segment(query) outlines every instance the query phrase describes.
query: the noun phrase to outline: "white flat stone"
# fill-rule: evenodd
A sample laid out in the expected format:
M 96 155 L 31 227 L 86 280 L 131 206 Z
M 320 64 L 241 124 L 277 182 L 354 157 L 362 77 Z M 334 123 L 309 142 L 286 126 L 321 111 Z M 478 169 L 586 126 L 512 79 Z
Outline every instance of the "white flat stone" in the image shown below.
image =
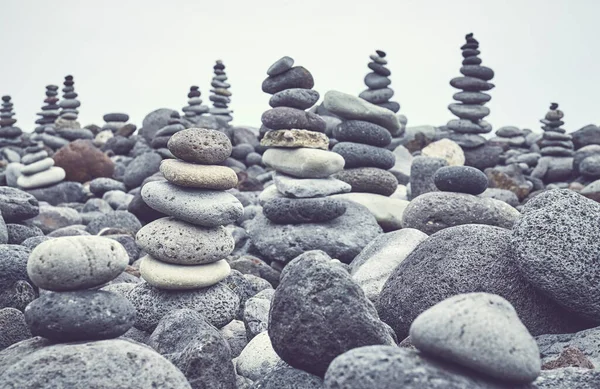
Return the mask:
M 52 158 L 45 158 L 41 160 L 25 166 L 21 169 L 21 173 L 25 175 L 32 175 L 36 173 L 42 172 L 49 169 L 50 167 L 54 166 L 55 162 Z
M 283 149 L 267 149 L 263 155 L 263 162 L 277 171 L 296 177 L 303 178 L 325 178 L 342 170 L 345 163 L 344 158 L 340 155 L 334 152 L 316 149 L 300 148 L 291 150 Z
M 18 178 L 17 183 L 18 186 L 23 189 L 32 189 L 52 185 L 60 182 L 65 179 L 66 174 L 63 168 L 57 167 L 51 167 L 51 168 L 42 172 L 29 176 L 22 175 Z
M 228 276 L 231 271 L 230 267 L 226 260 L 221 260 L 209 264 L 195 265 L 179 265 L 162 262 L 147 254 L 141 261 L 140 268 L 141 277 L 149 284 L 159 289 L 174 290 L 184 290 L 205 288 L 216 284 Z

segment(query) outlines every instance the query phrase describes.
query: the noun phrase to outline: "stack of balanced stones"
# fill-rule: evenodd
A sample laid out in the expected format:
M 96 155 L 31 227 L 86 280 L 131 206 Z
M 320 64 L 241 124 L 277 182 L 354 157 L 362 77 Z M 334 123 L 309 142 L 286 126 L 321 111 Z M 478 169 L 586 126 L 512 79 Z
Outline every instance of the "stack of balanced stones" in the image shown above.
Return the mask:
M 166 149 L 168 142 L 172 136 L 176 133 L 185 129 L 185 127 L 182 123 L 179 113 L 173 112 L 171 115 L 167 125 L 159 130 L 155 135 L 151 143 L 151 147 L 155 149 Z
M 388 78 L 391 74 L 391 72 L 385 65 L 387 64 L 386 53 L 380 50 L 376 50 L 376 54 L 370 56 L 371 62 L 367 65 L 372 71 L 365 76 L 364 82 L 368 88 L 359 95 L 359 97 L 371 103 L 390 110 L 396 114 L 400 109 L 400 106 L 398 102 L 388 101 L 394 96 L 394 91 L 389 86 L 392 81 Z
M 231 92 L 229 91 L 230 85 L 226 82 L 228 78 L 225 72 L 225 66 L 221 60 L 217 60 L 215 65 L 213 66 L 214 72 L 214 76 L 211 83 L 211 87 L 212 87 L 210 99 L 213 103 L 213 108 L 210 109 L 210 113 L 222 121 L 227 122 L 233 121 L 231 115 L 233 111 L 229 110 L 228 105 L 231 101 Z
M 115 133 L 125 126 L 129 120 L 129 115 L 124 113 L 109 113 L 102 116 L 105 123 L 102 128 L 102 131 L 109 130 Z
M 574 145 L 572 141 L 572 135 L 566 134 L 566 130 L 560 127 L 564 124 L 563 120 L 564 116 L 564 112 L 558 109 L 559 105 L 556 103 L 551 103 L 550 110 L 546 115 L 545 118 L 539 121 L 543 124 L 542 128 L 544 131 L 543 137 L 540 143 L 541 152 L 542 156 L 569 157 L 574 154 Z
M 111 239 L 95 236 L 73 236 L 52 239 L 41 243 L 31 252 L 27 264 L 27 272 L 32 282 L 41 290 L 40 297 L 29 304 L 24 311 L 26 321 L 33 335 L 43 337 L 55 342 L 91 341 L 115 338 L 121 336 L 133 326 L 135 318 L 135 307 L 125 298 L 112 292 L 96 289 L 120 276 L 130 261 L 127 252 L 120 243 Z
M 486 140 L 480 134 L 492 132 L 492 126 L 482 119 L 490 114 L 490 110 L 483 105 L 491 100 L 491 96 L 483 92 L 493 89 L 495 85 L 489 82 L 494 76 L 493 70 L 481 65 L 482 60 L 477 56 L 480 54 L 478 42 L 471 33 L 466 36 L 466 43 L 461 47 L 463 59 L 460 72 L 464 75 L 450 80 L 450 85 L 463 91 L 454 94 L 453 99 L 459 102 L 451 104 L 447 107 L 458 119 L 450 120 L 447 124 L 447 128 L 453 132 L 451 139 L 455 141 L 460 145 L 467 148 L 471 145 L 479 146 Z
M 265 133 L 260 144 L 269 148 L 263 153 L 263 162 L 275 170 L 274 185 L 266 190 L 270 193 L 263 207 L 263 214 L 272 222 L 278 224 L 293 224 L 330 221 L 344 214 L 346 210 L 346 203 L 326 196 L 350 191 L 349 185 L 329 176 L 343 170 L 344 161 L 341 156 L 328 150 L 329 139 L 325 134 L 326 123 L 319 115 L 304 111 L 313 106 L 319 98 L 319 93 L 313 90 L 314 81 L 310 72 L 302 66 L 294 66 L 294 60 L 289 57 L 283 57 L 272 65 L 267 72 L 267 76 L 262 85 L 262 91 L 272 95 L 269 102 L 273 108 L 263 113 L 262 120 Z
M 65 179 L 66 173 L 64 169 L 60 167 L 54 166 L 55 162 L 53 158 L 49 157 L 48 153 L 41 144 L 30 146 L 25 149 L 26 153 L 20 162 L 24 165 L 20 168 L 20 175 L 17 180 L 17 186 L 26 190 L 39 188 L 57 184 Z
M 2 108 L 0 108 L 0 147 L 11 145 L 19 145 L 21 142 L 20 136 L 22 135 L 22 131 L 19 127 L 13 126 L 16 124 L 17 120 L 13 117 L 15 114 L 13 110 L 13 104 L 11 101 L 11 96 L 6 95 L 2 97 Z
M 49 125 L 53 125 L 56 120 L 59 116 L 60 112 L 60 106 L 57 104 L 59 100 L 58 96 L 58 86 L 54 85 L 46 85 L 46 97 L 44 101 L 44 105 L 41 107 L 41 111 L 37 115 L 42 117 L 38 118 L 35 123 L 41 127 L 40 132 L 45 126 Z
M 63 99 L 58 103 L 61 109 L 60 116 L 55 123 L 57 127 L 64 128 L 81 128 L 80 124 L 77 121 L 79 112 L 77 108 L 81 105 L 77 99 L 78 95 L 75 91 L 73 77 L 72 75 L 67 75 L 63 83 Z
M 231 168 L 220 165 L 230 156 L 232 145 L 226 135 L 216 130 L 192 128 L 175 133 L 168 142 L 169 151 L 179 159 L 164 159 L 159 169 L 167 180 L 146 183 L 140 192 L 145 202 L 152 208 L 169 216 L 151 222 L 138 231 L 136 238 L 139 246 L 147 253 L 140 265 L 141 276 L 149 285 L 160 290 L 196 290 L 210 287 L 227 277 L 231 270 L 225 258 L 234 250 L 234 238 L 225 226 L 234 222 L 243 214 L 243 206 L 235 197 L 225 191 L 236 186 L 238 177 Z
M 192 120 L 196 117 L 209 112 L 209 107 L 205 105 L 202 105 L 201 92 L 198 86 L 191 86 L 188 95 L 188 106 L 182 108 L 185 117 Z

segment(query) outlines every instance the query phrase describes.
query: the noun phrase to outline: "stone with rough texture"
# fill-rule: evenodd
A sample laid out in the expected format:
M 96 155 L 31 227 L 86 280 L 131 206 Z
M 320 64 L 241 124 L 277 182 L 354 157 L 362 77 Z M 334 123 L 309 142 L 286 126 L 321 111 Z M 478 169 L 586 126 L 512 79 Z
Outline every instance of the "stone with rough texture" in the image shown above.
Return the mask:
M 387 326 L 380 321 L 373 305 L 366 297 L 358 285 L 352 281 L 348 272 L 341 266 L 332 262 L 330 257 L 322 251 L 309 251 L 289 263 L 282 273 L 281 283 L 275 292 L 272 302 L 268 331 L 274 349 L 283 360 L 294 367 L 322 377 L 332 360 L 337 356 L 353 348 L 375 344 L 391 345 L 396 343 Z
M 259 334 L 249 341 L 247 345 L 242 351 L 236 361 L 236 371 L 242 376 L 248 378 L 253 381 L 260 379 L 270 372 L 275 370 L 284 363 L 273 348 L 273 347 L 267 331 Z
M 302 66 L 296 66 L 276 75 L 272 75 L 264 80 L 262 84 L 262 91 L 269 94 L 274 94 L 287 89 L 296 88 L 311 89 L 314 85 L 314 80 L 310 72 Z
M 582 351 L 577 348 L 569 346 L 563 350 L 557 359 L 547 362 L 542 365 L 542 370 L 549 370 L 567 367 L 577 367 L 585 369 L 594 369 L 595 367 L 586 356 Z
M 390 172 L 377 168 L 365 167 L 367 168 L 362 168 L 346 169 L 340 172 L 336 173 L 333 177 L 349 184 L 352 192 L 364 192 L 377 194 L 385 196 L 390 196 L 397 190 L 398 184 L 397 178 Z
M 300 178 L 325 178 L 344 169 L 344 158 L 336 153 L 324 150 L 300 148 L 301 149 L 267 149 L 263 155 L 263 163 L 279 172 Z
M 333 137 L 341 142 L 353 142 L 366 144 L 379 147 L 386 147 L 391 143 L 392 139 L 390 132 L 385 128 L 376 124 L 365 121 L 355 120 L 347 120 L 338 125 L 333 131 Z
M 129 189 L 141 186 L 145 179 L 158 172 L 162 159 L 160 155 L 154 152 L 147 152 L 138 156 L 128 164 L 124 173 L 123 182 Z
M 260 118 L 264 126 L 272 130 L 297 129 L 320 132 L 324 133 L 326 129 L 326 122 L 318 115 L 311 112 L 289 107 L 278 107 L 265 111 Z
M 0 187 L 0 212 L 5 222 L 9 223 L 18 222 L 34 217 L 39 214 L 39 205 L 38 201 L 35 197 L 28 193 L 16 188 L 4 187 Z
M 290 368 L 282 368 L 273 371 L 258 379 L 251 388 L 254 389 L 323 389 L 323 382 L 322 378 L 316 376 L 301 370 Z
M 435 174 L 437 170 L 448 165 L 447 160 L 440 158 L 434 158 L 422 156 L 418 156 L 412 160 L 410 171 L 410 177 L 411 197 L 414 199 L 421 195 L 432 192 L 438 191 L 434 181 Z
M 228 276 L 231 270 L 228 263 L 223 259 L 215 262 L 198 265 L 187 265 L 183 266 L 160 261 L 147 254 L 145 257 L 141 259 L 140 270 L 141 277 L 149 284 L 156 288 L 163 290 L 191 290 L 209 287 L 216 284 Z
M 570 314 L 543 294 L 539 292 L 520 275 L 513 262 L 515 257 L 510 240 L 512 235 L 509 230 L 490 226 L 471 224 L 444 229 L 432 235 L 423 242 L 396 267 L 381 291 L 377 307 L 380 317 L 394 329 L 399 338 L 407 337 L 410 323 L 422 312 L 446 298 L 462 293 L 483 292 L 496 294 L 508 300 L 514 307 L 523 323 L 533 335 L 562 332 L 585 328 L 587 322 Z
M 26 323 L 22 312 L 14 308 L 5 308 L 0 310 L 0 352 L 9 346 L 32 337 L 32 335 Z M 2 359 L 1 354 L 0 354 L 0 359 Z
M 404 212 L 409 203 L 408 201 L 393 198 L 371 193 L 360 193 L 350 193 L 333 195 L 331 198 L 348 201 L 366 207 L 375 218 L 384 231 L 392 231 L 402 228 L 402 220 Z
M 271 65 L 267 71 L 267 75 L 271 76 L 275 76 L 285 72 L 292 68 L 292 67 L 294 63 L 294 59 L 288 56 L 284 56 Z
M 277 93 L 272 96 L 269 101 L 269 105 L 274 108 L 283 106 L 290 107 L 302 110 L 312 107 L 318 100 L 320 96 L 318 92 L 312 89 L 290 88 Z
M 321 197 L 323 198 L 302 199 L 274 198 L 263 205 L 263 212 L 266 217 L 273 222 L 279 224 L 317 223 L 332 220 L 344 214 L 346 210 L 346 204 L 330 197 Z
M 525 326 L 521 322 L 513 306 L 503 298 L 497 295 L 486 293 L 469 293 L 454 296 L 444 300 L 423 312 L 412 323 L 410 329 L 411 343 L 425 353 L 464 366 L 501 381 L 516 383 L 528 383 L 534 381 L 540 373 L 541 362 L 537 345 Z
M 600 327 L 596 327 L 587 329 L 575 333 L 553 334 L 548 334 L 537 336 L 536 341 L 538 345 L 543 363 L 545 364 L 553 361 L 560 357 L 566 349 L 573 348 L 578 350 L 596 367 L 600 366 Z
M 261 146 L 270 147 L 298 148 L 302 147 L 327 150 L 329 149 L 329 139 L 324 133 L 298 129 L 282 129 L 284 130 L 271 131 L 267 132 L 261 140 Z
M 392 168 L 395 163 L 395 155 L 389 150 L 374 146 L 364 144 L 348 142 L 339 142 L 332 149 L 332 151 L 341 155 L 345 161 L 344 167 L 347 168 L 373 167 L 385 170 Z
M 78 202 L 82 203 L 86 201 L 87 197 L 83 187 L 79 182 L 65 181 L 54 185 L 43 188 L 28 190 L 28 193 L 34 196 L 39 201 L 44 201 L 54 206 L 64 203 L 69 203 Z
M 273 178 L 274 180 L 274 184 L 279 192 L 284 195 L 291 198 L 307 198 L 322 197 L 334 194 L 348 192 L 351 190 L 351 186 L 347 183 L 341 180 L 330 177 L 326 178 L 314 179 L 309 178 L 305 179 L 298 178 L 286 175 L 282 173 L 276 173 Z M 341 172 L 336 174 L 341 174 Z
M 358 97 L 340 92 L 336 91 L 328 91 L 325 95 L 323 103 L 324 108 L 330 111 L 334 114 L 348 120 L 363 120 L 377 124 L 385 128 L 392 133 L 397 132 L 400 128 L 400 123 L 397 117 L 393 112 L 389 110 L 370 103 Z
M 179 132 L 170 137 L 168 144 L 169 150 L 177 157 L 187 162 L 211 165 L 212 164 L 219 164 L 225 161 L 231 154 L 232 150 L 232 146 L 228 137 L 222 132 L 214 130 L 198 128 L 190 128 Z
M 158 131 L 168 125 L 171 119 L 173 114 L 178 112 L 171 109 L 162 108 L 153 111 L 146 115 L 142 123 L 142 127 L 139 131 L 139 134 L 145 139 L 148 144 L 150 144 Z
M 543 371 L 538 379 L 532 384 L 530 389 L 595 389 L 600 387 L 600 371 L 576 368 L 562 368 L 553 370 Z
M 93 219 L 86 227 L 86 231 L 93 235 L 97 234 L 102 230 L 106 228 L 116 228 L 127 231 L 129 233 L 136 234 L 141 227 L 142 227 L 140 221 L 131 213 L 127 211 L 113 211 Z
M 9 224 L 5 226 L 5 232 L 8 236 L 8 241 L 4 240 L 3 244 L 7 244 L 18 245 L 20 244 L 29 238 L 39 236 L 44 236 L 44 232 L 39 228 L 35 226 L 29 226 L 17 224 Z
M 583 316 L 596 321 L 600 321 L 600 290 L 596 287 L 600 280 L 600 269 L 597 264 L 600 247 L 597 243 L 598 235 L 598 221 L 600 217 L 600 204 L 571 191 L 557 189 L 544 192 L 528 201 L 522 210 L 522 217 L 514 224 L 512 243 L 515 249 L 515 263 L 525 278 L 564 307 Z
M 447 192 L 456 192 L 477 195 L 482 193 L 487 189 L 488 183 L 488 178 L 484 173 L 477 169 L 467 166 L 447 166 L 437 170 L 434 176 L 434 183 L 439 190 Z
M 243 215 L 243 206 L 234 196 L 226 192 L 185 188 L 176 186 L 165 181 L 156 181 L 145 184 L 141 192 L 143 199 L 149 206 L 158 211 L 196 225 L 207 227 L 213 227 L 230 224 Z
M 173 159 L 162 160 L 160 167 L 160 171 L 168 181 L 176 185 L 186 187 L 217 190 L 227 190 L 235 187 L 238 182 L 238 178 L 234 170 L 226 166 L 193 164 Z
M 124 271 L 129 262 L 129 257 L 122 245 L 113 240 L 101 237 L 77 236 L 57 238 L 41 243 L 32 251 L 27 266 L 27 271 L 31 279 L 38 287 L 49 290 L 62 291 L 82 289 L 100 285 L 111 280 Z
M 76 140 L 59 149 L 52 157 L 55 162 L 55 166 L 63 168 L 66 174 L 65 179 L 68 181 L 73 181 L 83 183 L 99 177 L 112 177 L 115 167 L 114 162 L 100 150 L 94 146 L 93 142 L 89 140 Z

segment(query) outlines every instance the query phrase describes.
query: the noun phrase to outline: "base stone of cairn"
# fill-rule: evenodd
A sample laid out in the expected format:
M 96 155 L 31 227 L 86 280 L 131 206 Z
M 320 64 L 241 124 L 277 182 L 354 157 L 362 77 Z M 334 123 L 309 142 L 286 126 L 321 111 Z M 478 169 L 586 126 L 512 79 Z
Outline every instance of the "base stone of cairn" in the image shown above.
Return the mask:
M 274 183 L 259 196 L 264 209 L 251 223 L 249 233 L 256 247 L 268 259 L 285 263 L 307 250 L 320 249 L 343 261 L 350 261 L 357 253 L 353 252 L 363 239 L 349 245 L 346 241 L 351 236 L 341 236 L 345 231 L 344 225 L 363 211 L 354 207 L 346 219 L 346 213 L 351 207 L 347 202 L 332 198 L 333 194 L 349 192 L 351 186 L 330 176 L 343 170 L 345 160 L 338 154 L 328 150 L 329 139 L 325 134 L 326 123 L 319 115 L 306 111 L 318 101 L 319 93 L 313 89 L 314 81 L 310 72 L 302 66 L 294 66 L 294 60 L 290 57 L 282 57 L 267 70 L 267 76 L 262 85 L 262 91 L 273 96 L 268 101 L 272 108 L 262 114 L 262 133 L 261 146 L 268 147 L 262 156 L 265 165 L 275 170 Z M 365 224 L 363 234 L 372 236 L 374 228 Z M 272 241 L 279 234 L 279 242 Z
M 541 157 L 538 161 L 537 165 L 531 174 L 532 177 L 541 179 L 546 183 L 552 183 L 570 180 L 573 174 L 573 163 L 574 147 L 571 135 L 566 134 L 566 130 L 560 127 L 564 124 L 564 113 L 558 109 L 558 103 L 552 103 L 550 107 L 550 111 L 546 114 L 545 118 L 540 120 L 544 133 L 541 141 L 539 142 Z
M 226 123 L 231 122 L 233 119 L 231 115 L 233 112 L 228 107 L 231 101 L 231 92 L 229 91 L 230 85 L 226 82 L 228 78 L 225 71 L 225 66 L 221 60 L 217 60 L 213 68 L 215 74 L 211 82 L 212 92 L 210 99 L 213 103 L 213 106 L 210 110 L 211 115 L 215 116 L 220 121 Z
M 398 179 L 389 171 L 395 164 L 395 156 L 393 152 L 385 148 L 391 141 L 391 133 L 401 127 L 396 115 L 390 110 L 377 106 L 359 98 L 336 91 L 330 91 L 325 95 L 324 104 L 325 108 L 344 120 L 334 131 L 335 138 L 339 141 L 331 150 L 343 156 L 345 163 L 344 169 L 333 176 L 351 185 L 353 193 L 344 194 L 333 196 L 339 199 L 345 199 L 365 206 L 370 210 L 384 230 L 395 230 L 401 228 L 401 219 L 402 213 L 408 202 L 404 200 L 394 199 L 389 197 L 398 189 Z
M 231 233 L 224 227 L 236 221 L 243 213 L 243 205 L 232 195 L 224 191 L 237 185 L 237 176 L 230 168 L 219 165 L 229 157 L 232 147 L 230 141 L 225 134 L 214 130 L 191 128 L 174 133 L 167 144 L 170 151 L 177 159 L 167 159 L 162 162 L 160 169 L 166 180 L 149 182 L 142 187 L 141 196 L 148 206 L 168 216 L 151 222 L 138 231 L 136 238 L 138 244 L 147 254 L 141 261 L 140 269 L 141 277 L 147 282 L 137 285 L 132 291 L 138 311 L 136 327 L 142 330 L 152 330 L 165 313 L 164 306 L 174 306 L 200 311 L 212 325 L 220 327 L 232 320 L 239 305 L 239 297 L 221 282 L 229 275 L 231 270 L 225 258 L 233 251 L 235 243 Z M 146 299 L 158 300 L 157 304 L 145 304 Z
M 15 114 L 13 110 L 13 104 L 11 101 L 11 96 L 6 95 L 2 97 L 2 108 L 0 108 L 0 147 L 11 146 L 19 146 L 22 142 L 21 136 L 23 132 L 20 128 L 15 126 L 17 120 L 13 117 Z
M 396 113 L 400 110 L 400 104 L 389 100 L 393 97 L 394 91 L 388 86 L 392 83 L 389 77 L 392 73 L 385 65 L 387 64 L 386 53 L 380 50 L 376 50 L 376 54 L 370 56 L 371 62 L 367 65 L 372 71 L 365 76 L 364 82 L 368 89 L 362 92 L 359 97 L 371 103 Z
M 41 188 L 56 184 L 64 180 L 66 176 L 65 170 L 60 167 L 54 166 L 55 162 L 53 158 L 49 157 L 48 153 L 41 144 L 28 147 L 25 150 L 25 154 L 22 159 L 19 171 L 20 175 L 17 180 L 17 186 L 25 190 Z

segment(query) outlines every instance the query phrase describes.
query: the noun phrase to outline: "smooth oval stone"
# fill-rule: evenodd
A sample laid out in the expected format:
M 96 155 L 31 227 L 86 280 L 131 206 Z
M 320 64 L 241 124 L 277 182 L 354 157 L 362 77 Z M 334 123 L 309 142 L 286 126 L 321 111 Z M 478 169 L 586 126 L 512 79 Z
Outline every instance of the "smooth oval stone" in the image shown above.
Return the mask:
M 261 118 L 263 125 L 273 130 L 288 129 L 301 129 L 319 132 L 325 132 L 326 127 L 326 123 L 319 115 L 294 108 L 286 107 L 277 107 L 264 112 Z
M 224 279 L 230 274 L 231 270 L 227 261 L 223 259 L 215 262 L 199 265 L 177 265 L 159 261 L 147 254 L 141 261 L 140 266 L 141 277 L 149 284 L 159 289 L 168 290 L 180 290 L 199 289 L 212 286 Z
M 143 250 L 157 259 L 164 262 L 185 265 L 197 265 L 215 262 L 228 256 L 234 250 L 235 242 L 231 234 L 222 226 L 208 228 L 193 225 L 171 217 L 157 219 L 146 225 L 139 230 L 136 236 L 137 245 Z
M 497 136 L 502 137 L 514 137 L 523 136 L 524 134 L 523 130 L 522 130 L 517 127 L 513 126 L 505 126 L 500 128 L 495 132 Z
M 172 154 L 184 161 L 203 164 L 219 164 L 225 161 L 230 155 L 232 150 L 232 146 L 228 137 L 222 132 L 214 130 L 198 128 L 190 128 L 173 134 L 168 143 L 168 147 Z
M 325 178 L 343 169 L 344 167 L 344 158 L 338 154 L 330 151 L 303 148 L 289 150 L 283 149 L 267 149 L 263 155 L 263 162 L 268 166 L 278 171 L 295 177 L 304 178 Z
M 64 169 L 60 167 L 52 167 L 47 170 L 28 176 L 24 175 L 20 176 L 17 180 L 17 184 L 20 188 L 27 189 L 33 189 L 52 185 L 60 182 L 65 179 L 66 173 Z
M 135 308 L 127 299 L 117 294 L 105 291 L 83 290 L 68 292 L 51 292 L 45 293 L 28 305 L 24 312 L 26 321 L 34 336 L 41 336 L 54 341 L 66 342 L 109 339 L 121 336 L 133 326 L 135 318 Z
M 366 144 L 380 147 L 384 147 L 390 144 L 392 140 L 391 134 L 389 132 L 386 128 L 370 122 L 357 120 L 349 120 L 343 122 L 333 130 L 333 137 L 341 142 L 353 142 Z
M 385 77 L 389 77 L 391 75 L 391 71 L 383 65 L 373 62 L 369 62 L 368 67 L 374 72 L 380 75 Z
M 373 89 L 380 89 L 385 88 L 389 85 L 391 84 L 391 80 L 389 78 L 385 77 L 373 72 L 371 72 L 366 75 L 364 79 L 364 82 L 368 88 Z
M 461 133 L 475 134 L 484 133 L 488 133 L 492 131 L 492 128 L 490 124 L 483 120 L 480 120 L 477 124 L 469 120 L 461 119 L 457 120 L 455 119 L 451 120 L 447 123 L 447 128 L 456 132 Z
M 262 84 L 262 91 L 269 94 L 274 94 L 286 89 L 296 88 L 311 89 L 314 85 L 314 80 L 312 75 L 308 70 L 300 66 L 293 67 L 277 75 L 271 76 L 264 80 Z
M 180 187 L 164 181 L 150 182 L 143 186 L 141 193 L 143 200 L 152 208 L 160 212 L 197 225 L 208 227 L 213 227 L 230 224 L 243 215 L 243 207 L 239 200 L 229 193 L 217 191 L 203 190 Z
M 488 94 L 480 92 L 458 92 L 453 95 L 453 99 L 461 102 L 464 104 L 482 104 L 487 102 L 491 100 L 491 96 Z
M 378 55 L 370 55 L 369 58 L 373 61 L 380 64 L 384 65 L 387 64 L 387 60 L 386 60 Z
M 382 89 L 368 89 L 360 93 L 359 97 L 370 102 L 374 104 L 379 104 L 387 102 L 394 94 L 394 91 L 390 88 L 384 88 Z
M 160 171 L 168 181 L 176 185 L 185 187 L 218 190 L 227 190 L 235 187 L 238 182 L 238 178 L 235 172 L 230 167 L 215 165 L 202 165 L 194 164 L 173 159 L 162 160 L 160 167 Z
M 287 71 L 292 68 L 294 63 L 294 59 L 288 56 L 285 56 L 280 59 L 271 65 L 267 71 L 268 76 L 275 76 L 283 73 Z
M 129 115 L 122 113 L 108 113 L 103 116 L 103 120 L 106 122 L 127 122 L 129 119 Z
M 381 103 L 376 105 L 382 108 L 384 108 L 393 112 L 396 113 L 400 110 L 400 104 L 396 102 L 392 102 L 388 101 L 388 102 Z
M 390 196 L 398 189 L 398 179 L 390 172 L 382 169 L 366 167 L 366 168 L 347 169 L 335 174 L 334 177 L 349 184 L 352 192 L 364 192 L 378 194 L 385 196 Z
M 566 149 L 562 147 L 546 147 L 541 150 L 541 154 L 544 156 L 552 156 L 565 157 L 569 157 L 573 155 L 573 150 Z
M 340 142 L 333 147 L 332 151 L 341 155 L 345 159 L 345 168 L 370 167 L 380 168 L 385 170 L 390 169 L 395 165 L 395 155 L 389 150 L 373 146 L 358 143 L 346 142 Z
M 275 93 L 270 99 L 268 104 L 272 107 L 280 107 L 282 106 L 296 108 L 302 110 L 312 107 L 318 100 L 320 96 L 318 92 L 312 89 L 292 88 Z
M 472 91 L 477 92 L 490 90 L 494 88 L 494 84 L 492 84 L 474 77 L 458 77 L 450 80 L 450 85 L 458 89 L 461 89 L 465 91 Z
M 73 236 L 53 239 L 41 243 L 32 251 L 27 264 L 27 271 L 30 278 L 36 286 L 43 289 L 57 291 L 64 291 L 89 288 L 97 286 L 112 280 L 124 271 L 129 262 L 128 254 L 121 244 L 111 239 L 94 236 Z
M 329 139 L 324 133 L 305 130 L 289 129 L 291 130 L 280 130 L 267 132 L 261 140 L 261 145 L 267 147 L 301 148 L 300 147 L 329 150 Z
M 344 202 L 326 197 L 320 198 L 291 199 L 287 198 L 274 198 L 267 202 L 263 207 L 263 213 L 272 223 L 282 224 L 316 223 L 330 221 L 344 214 L 347 207 Z
M 477 195 L 484 192 L 488 186 L 488 178 L 483 172 L 478 169 L 468 166 L 446 166 L 437 170 L 434 177 L 434 183 L 439 190 L 447 192 L 456 192 Z
M 462 62 L 462 65 L 480 65 L 482 62 L 481 58 L 475 56 L 473 57 L 469 57 L 465 58 Z
M 460 72 L 464 75 L 468 77 L 474 77 L 483 80 L 488 81 L 494 78 L 494 71 L 490 68 L 484 66 L 470 65 L 465 65 L 460 68 Z
M 477 121 L 489 115 L 490 109 L 484 106 L 480 105 L 454 104 L 451 104 L 447 107 L 452 113 L 462 119 L 467 119 L 473 121 Z
M 55 164 L 54 159 L 50 158 L 46 158 L 30 164 L 25 166 L 20 170 L 22 174 L 27 175 L 31 175 L 47 170 Z

